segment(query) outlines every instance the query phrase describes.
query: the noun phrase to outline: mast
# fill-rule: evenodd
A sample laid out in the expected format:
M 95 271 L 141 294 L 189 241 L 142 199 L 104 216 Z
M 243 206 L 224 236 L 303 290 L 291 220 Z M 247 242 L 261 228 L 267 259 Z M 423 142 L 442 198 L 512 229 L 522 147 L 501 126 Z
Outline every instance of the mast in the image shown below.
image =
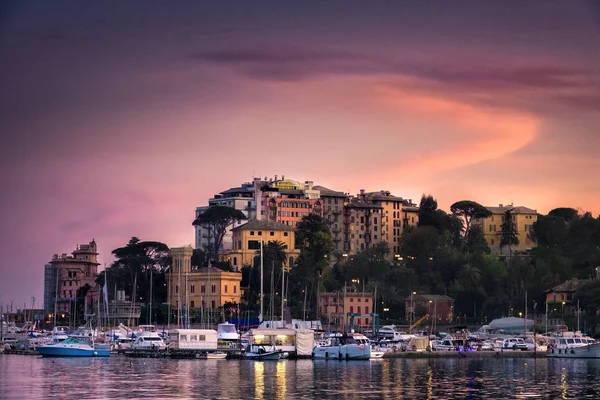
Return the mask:
M 303 310 L 303 321 L 307 320 L 306 319 L 306 309 L 307 291 L 307 285 L 305 285 L 304 295 Z
M 261 323 L 264 318 L 263 316 L 264 310 L 263 300 L 264 294 L 263 273 L 263 242 L 261 237 L 260 246 L 260 308 L 259 323 Z
M 282 327 L 285 327 L 284 316 L 284 304 L 285 298 L 284 294 L 285 290 L 285 268 L 283 262 L 282 264 L 282 284 L 281 313 Z
M 270 320 L 272 325 L 274 319 L 274 294 L 273 296 L 274 290 L 274 261 L 272 261 L 271 279 L 270 292 L 269 313 Z
M 55 265 L 56 273 L 56 288 L 55 293 L 54 312 L 54 316 L 53 321 L 54 327 L 56 326 L 57 312 L 57 305 L 59 290 L 59 273 L 60 269 L 59 269 L 58 265 Z
M 150 290 L 149 309 L 149 323 L 151 326 L 152 322 L 152 294 L 153 288 L 153 270 L 151 267 L 150 274 Z
M 177 322 L 178 328 L 181 328 L 181 316 L 182 318 L 181 311 L 182 306 L 181 297 L 181 264 L 179 259 L 177 259 L 178 271 L 178 288 L 177 292 L 178 298 L 178 311 Z

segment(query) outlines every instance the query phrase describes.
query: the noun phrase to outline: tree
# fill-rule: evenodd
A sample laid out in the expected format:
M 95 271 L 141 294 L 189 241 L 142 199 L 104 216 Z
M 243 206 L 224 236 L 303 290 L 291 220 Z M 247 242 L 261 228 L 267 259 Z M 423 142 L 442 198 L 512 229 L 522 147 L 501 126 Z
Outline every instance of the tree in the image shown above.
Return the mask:
M 489 254 L 491 251 L 485 238 L 481 227 L 476 225 L 476 226 L 471 227 L 468 234 L 467 234 L 465 247 L 468 253 L 482 253 Z
M 572 208 L 564 207 L 560 207 L 562 208 L 556 208 L 552 210 L 547 214 L 550 216 L 555 217 L 561 219 L 566 222 L 569 222 L 578 219 L 578 212 L 576 209 Z
M 505 211 L 504 217 L 504 221 L 501 226 L 500 241 L 500 246 L 509 246 L 509 256 L 512 251 L 512 245 L 519 245 L 519 240 L 517 236 L 517 230 L 515 224 L 513 221 L 512 211 L 515 209 L 509 209 Z
M 466 238 L 469 232 L 470 227 L 472 219 L 481 219 L 486 218 L 492 215 L 488 209 L 476 202 L 468 200 L 464 200 L 462 201 L 458 201 L 451 205 L 451 212 L 458 217 L 464 220 L 465 227 L 464 234 L 461 247 L 464 248 L 466 242 Z
M 432 226 L 442 230 L 442 228 L 440 225 L 440 221 L 438 217 L 437 210 L 438 205 L 436 200 L 434 199 L 432 195 L 427 195 L 423 194 L 420 202 L 418 214 L 419 218 L 418 226 Z
M 191 266 L 199 268 L 206 267 L 208 267 L 209 261 L 209 256 L 207 252 L 205 250 L 201 249 L 194 249 L 193 252 L 191 259 Z
M 223 206 L 211 206 L 194 220 L 192 224 L 194 226 L 200 226 L 208 230 L 212 236 L 213 241 L 206 250 L 210 254 L 211 261 L 216 262 L 220 251 L 222 247 L 223 238 L 226 232 L 227 228 L 236 222 L 238 223 L 247 218 L 241 211 L 231 207 Z

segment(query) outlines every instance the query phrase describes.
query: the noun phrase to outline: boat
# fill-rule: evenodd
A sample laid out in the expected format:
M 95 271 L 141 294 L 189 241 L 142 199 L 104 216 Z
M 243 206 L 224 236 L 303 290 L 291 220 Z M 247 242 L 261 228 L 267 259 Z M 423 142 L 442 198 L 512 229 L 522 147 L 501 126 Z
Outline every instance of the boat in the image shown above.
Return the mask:
M 239 336 L 236 329 L 236 325 L 226 322 L 218 325 L 217 330 L 217 340 L 224 340 L 228 341 L 235 340 L 239 340 Z
M 577 333 L 569 332 L 565 332 L 560 336 L 556 337 L 555 342 L 547 352 L 547 357 L 554 358 L 600 358 L 600 344 L 591 338 Z
M 227 355 L 226 353 L 222 352 L 210 352 L 212 353 L 207 353 L 206 358 L 207 359 L 226 359 Z
M 167 346 L 160 335 L 156 331 L 154 325 L 140 325 L 140 330 L 131 344 L 130 347 L 131 350 L 165 350 Z
M 385 325 L 377 328 L 377 335 L 374 335 L 372 330 L 366 330 L 365 335 L 372 337 L 370 338 L 375 338 L 375 336 L 382 339 L 386 339 L 393 342 L 405 341 L 409 340 L 416 335 L 412 334 L 407 334 L 403 331 L 398 331 L 395 325 Z
M 52 331 L 51 334 L 52 342 L 57 343 L 64 341 L 70 336 L 68 334 L 70 329 L 66 326 L 55 326 Z
M 313 350 L 313 359 L 328 359 L 351 360 L 367 360 L 371 358 L 371 347 L 369 341 L 365 336 L 352 333 L 346 334 L 333 334 L 328 338 L 326 343 L 315 346 Z
M 76 336 L 74 335 L 61 342 L 47 345 L 40 346 L 36 349 L 42 356 L 51 357 L 110 357 L 110 346 L 105 344 L 94 344 L 91 336 Z
M 283 351 L 273 349 L 269 350 L 263 346 L 258 345 L 254 345 L 249 347 L 248 351 L 242 356 L 246 359 L 262 361 L 271 360 L 278 360 L 282 359 Z

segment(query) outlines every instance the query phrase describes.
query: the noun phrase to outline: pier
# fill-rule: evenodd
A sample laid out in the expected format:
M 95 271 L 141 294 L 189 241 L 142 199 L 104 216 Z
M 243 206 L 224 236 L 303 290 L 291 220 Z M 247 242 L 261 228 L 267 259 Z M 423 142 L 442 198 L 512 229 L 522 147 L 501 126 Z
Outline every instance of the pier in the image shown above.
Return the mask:
M 489 358 L 545 358 L 547 352 L 523 350 L 507 350 L 505 351 L 474 351 L 470 352 L 448 351 L 427 351 L 417 352 L 413 351 L 399 352 L 394 352 L 390 351 L 385 353 L 383 357 L 385 359 L 402 358 L 410 359 L 455 358 L 468 358 L 472 359 Z

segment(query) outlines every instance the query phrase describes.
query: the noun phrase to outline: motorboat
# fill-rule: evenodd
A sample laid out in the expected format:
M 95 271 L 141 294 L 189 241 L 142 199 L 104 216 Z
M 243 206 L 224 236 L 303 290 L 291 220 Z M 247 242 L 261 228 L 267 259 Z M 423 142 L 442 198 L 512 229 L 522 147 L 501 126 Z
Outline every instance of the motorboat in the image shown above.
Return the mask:
M 367 360 L 371 358 L 371 346 L 368 339 L 363 335 L 350 333 L 346 334 L 334 334 L 329 337 L 326 342 L 314 347 L 312 355 L 314 359 L 328 359 L 351 360 Z
M 137 334 L 135 339 L 130 345 L 131 350 L 163 350 L 167 347 L 163 339 L 155 329 L 154 325 L 140 325 L 140 330 Z
M 226 359 L 227 355 L 226 353 L 222 352 L 210 352 L 206 354 L 206 359 Z
M 249 347 L 248 351 L 242 356 L 246 359 L 255 360 L 262 360 L 260 361 L 269 360 L 278 360 L 282 359 L 283 351 L 273 349 L 269 350 L 264 346 L 258 345 L 254 345 Z
M 556 358 L 600 358 L 600 344 L 590 337 L 581 335 L 581 333 L 565 332 L 561 335 L 556 337 L 554 344 L 550 346 L 546 356 Z
M 377 329 L 377 335 L 374 335 L 372 330 L 366 330 L 365 334 L 373 338 L 376 336 L 380 338 L 389 340 L 394 342 L 401 341 L 407 341 L 411 339 L 411 338 L 415 336 L 414 334 L 406 334 L 405 332 L 397 330 L 396 325 L 384 325 Z
M 51 334 L 52 342 L 57 343 L 61 342 L 65 340 L 69 337 L 69 331 L 70 331 L 69 327 L 65 326 L 55 326 L 52 331 Z
M 226 322 L 227 323 L 222 323 L 218 325 L 217 330 L 217 340 L 224 340 L 228 341 L 233 340 L 239 340 L 239 336 L 236 329 L 236 326 L 233 324 Z
M 67 339 L 59 343 L 39 346 L 36 350 L 43 356 L 50 357 L 110 357 L 110 346 L 106 344 L 95 344 L 91 336 L 77 336 L 73 335 L 68 337 Z

